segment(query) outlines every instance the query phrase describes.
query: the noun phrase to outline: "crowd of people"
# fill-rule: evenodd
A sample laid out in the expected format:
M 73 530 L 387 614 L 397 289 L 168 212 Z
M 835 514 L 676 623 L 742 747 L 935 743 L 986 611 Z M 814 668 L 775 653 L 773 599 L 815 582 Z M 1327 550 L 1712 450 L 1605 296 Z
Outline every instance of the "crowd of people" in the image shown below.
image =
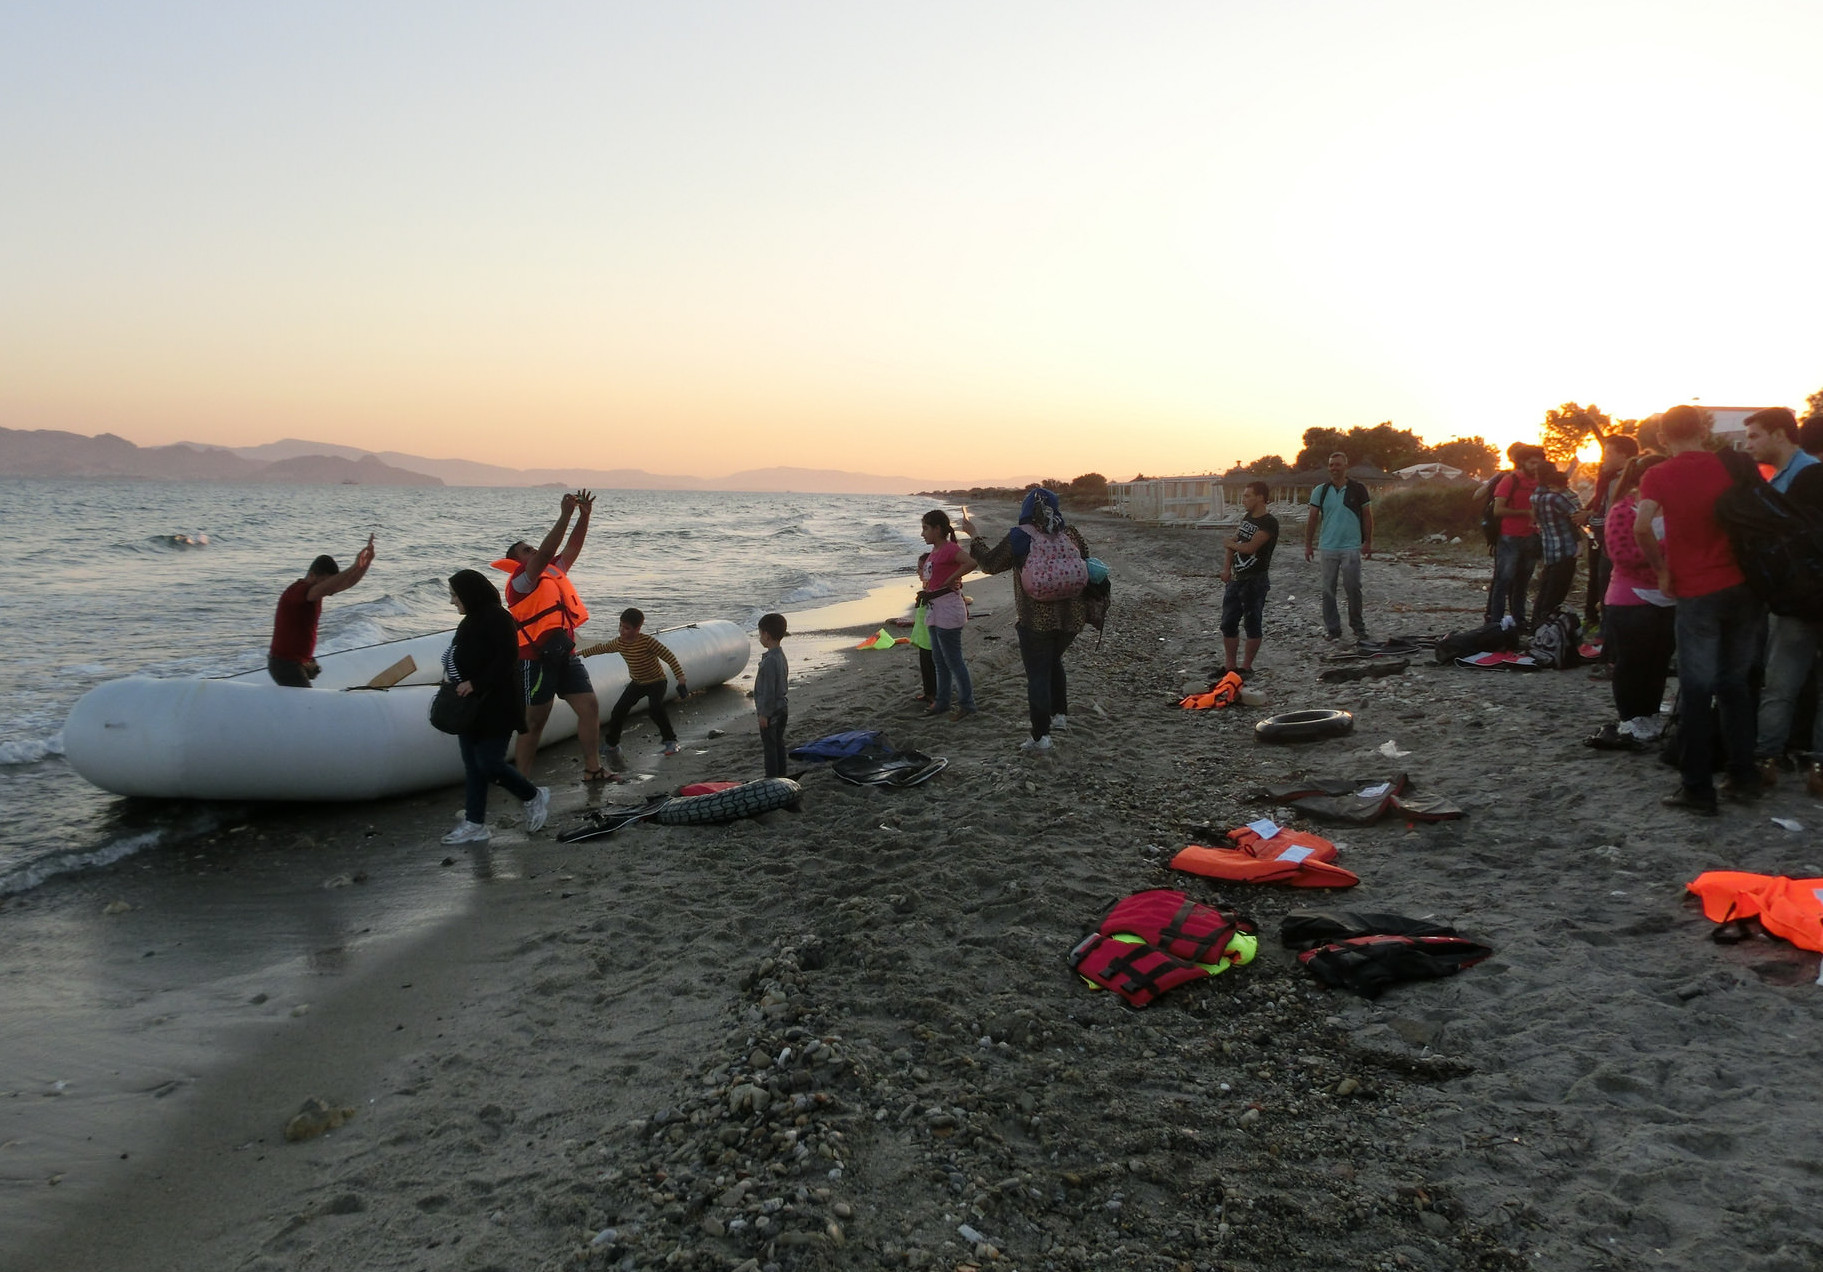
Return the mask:
M 1662 739 L 1664 694 L 1675 665 L 1680 779 L 1665 804 L 1712 816 L 1720 799 L 1755 800 L 1803 756 L 1809 791 L 1823 797 L 1823 711 L 1815 712 L 1809 738 L 1791 737 L 1795 710 L 1823 652 L 1823 622 L 1774 613 L 1749 584 L 1716 504 L 1731 487 L 1760 480 L 1823 523 L 1823 417 L 1800 424 L 1784 407 L 1760 411 L 1746 419 L 1745 454 L 1711 447 L 1707 415 L 1679 405 L 1657 420 L 1658 451 L 1644 450 L 1632 435 L 1606 436 L 1586 506 L 1542 448 L 1519 442 L 1507 451 L 1513 466 L 1476 491 L 1490 509 L 1493 568 L 1484 618 L 1519 643 L 1565 612 L 1580 562 L 1587 560 L 1582 633 L 1599 644 L 1617 715 L 1588 741 L 1606 749 L 1642 749 Z M 445 843 L 484 841 L 487 788 L 497 783 L 525 802 L 528 828 L 543 824 L 550 792 L 530 782 L 540 735 L 559 696 L 576 711 L 584 782 L 606 781 L 598 703 L 583 658 L 612 651 L 626 658 L 629 681 L 604 726 L 608 765 L 625 768 L 619 740 L 629 711 L 643 697 L 670 756 L 679 745 L 665 708 L 668 665 L 680 700 L 688 694 L 684 666 L 663 643 L 643 632 L 644 613 L 625 609 L 615 639 L 578 652 L 574 634 L 589 615 L 568 576 L 585 542 L 594 497 L 586 490 L 564 495 L 559 518 L 537 547 L 518 540 L 494 566 L 508 574 L 503 592 L 478 571 L 460 571 L 448 581 L 461 622 L 445 659 L 445 675 L 460 694 L 482 693 L 490 704 L 460 741 L 468 787 L 464 817 Z M 940 509 L 924 514 L 917 572 L 924 715 L 962 722 L 976 712 L 975 685 L 963 653 L 966 575 L 1012 571 L 1017 636 L 1026 681 L 1030 751 L 1046 751 L 1070 719 L 1065 654 L 1088 621 L 1089 547 L 1051 490 L 1028 490 L 1015 525 L 997 541 L 984 536 L 966 512 L 955 523 Z M 1357 642 L 1370 641 L 1362 605 L 1362 562 L 1374 553 L 1372 497 L 1339 451 L 1328 458 L 1329 479 L 1311 492 L 1305 524 L 1304 558 L 1318 564 L 1321 617 L 1327 639 L 1343 638 L 1343 609 Z M 1242 520 L 1222 543 L 1224 669 L 1247 677 L 1260 649 L 1273 554 L 1282 533 L 1263 481 L 1244 488 Z M 276 684 L 308 688 L 322 598 L 358 584 L 374 558 L 371 537 L 348 571 L 324 555 L 280 597 L 268 666 Z M 788 704 L 783 615 L 760 619 L 761 660 L 753 697 L 767 776 L 783 775 Z M 516 732 L 515 762 L 504 758 Z
M 1658 451 L 1645 451 L 1633 436 L 1607 436 L 1587 509 L 1568 488 L 1568 478 L 1536 447 L 1518 443 L 1508 451 L 1514 467 L 1487 486 L 1500 524 L 1486 618 L 1527 635 L 1560 611 L 1570 593 L 1587 526 L 1586 635 L 1598 635 L 1618 717 L 1588 740 L 1602 749 L 1639 749 L 1660 742 L 1667 718 L 1660 709 L 1674 667 L 1678 685 L 1676 750 L 1681 781 L 1663 802 L 1702 815 L 1715 815 L 1719 800 L 1755 801 L 1802 757 L 1810 794 L 1823 795 L 1823 712 L 1806 738 L 1791 737 L 1795 707 L 1817 664 L 1821 631 L 1818 622 L 1769 612 L 1768 599 L 1750 586 L 1740 555 L 1760 550 L 1730 532 L 1717 508 L 1727 491 L 1764 481 L 1800 512 L 1823 518 L 1823 417 L 1800 424 L 1791 410 L 1773 407 L 1748 416 L 1741 450 L 1713 445 L 1707 416 L 1694 406 L 1677 406 L 1657 420 Z M 1537 566 L 1543 566 L 1528 623 L 1527 584 Z

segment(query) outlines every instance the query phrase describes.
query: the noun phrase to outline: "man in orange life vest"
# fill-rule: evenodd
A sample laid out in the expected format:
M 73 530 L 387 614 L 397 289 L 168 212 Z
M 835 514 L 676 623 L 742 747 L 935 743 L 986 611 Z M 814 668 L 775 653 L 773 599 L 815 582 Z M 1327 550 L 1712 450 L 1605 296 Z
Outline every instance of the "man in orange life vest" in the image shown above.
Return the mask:
M 529 779 L 543 729 L 548 721 L 554 699 L 560 696 L 576 712 L 585 781 L 604 776 L 599 757 L 599 704 L 587 672 L 575 649 L 574 632 L 589 617 L 567 576 L 583 546 L 591 515 L 594 496 L 587 489 L 563 495 L 561 516 L 536 549 L 519 540 L 495 567 L 512 571 L 503 596 L 518 629 L 520 654 L 527 704 L 527 729 L 517 738 L 515 764 Z M 579 510 L 576 528 L 564 545 L 564 533 Z
M 374 543 L 372 535 L 358 554 L 352 567 L 340 571 L 335 560 L 326 554 L 316 557 L 306 575 L 288 586 L 278 602 L 268 660 L 268 671 L 274 681 L 284 687 L 309 688 L 319 669 L 313 655 L 323 598 L 355 586 L 364 576 L 374 559 Z

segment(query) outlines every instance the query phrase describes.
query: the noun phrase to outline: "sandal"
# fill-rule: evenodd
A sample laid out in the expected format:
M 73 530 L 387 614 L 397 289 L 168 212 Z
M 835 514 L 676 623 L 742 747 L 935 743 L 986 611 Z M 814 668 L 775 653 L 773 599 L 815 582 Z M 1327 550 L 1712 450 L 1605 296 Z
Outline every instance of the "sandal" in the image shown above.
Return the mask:
M 616 780 L 613 774 L 606 767 L 591 769 L 585 769 L 582 776 L 581 781 L 586 785 L 591 785 L 611 782 Z

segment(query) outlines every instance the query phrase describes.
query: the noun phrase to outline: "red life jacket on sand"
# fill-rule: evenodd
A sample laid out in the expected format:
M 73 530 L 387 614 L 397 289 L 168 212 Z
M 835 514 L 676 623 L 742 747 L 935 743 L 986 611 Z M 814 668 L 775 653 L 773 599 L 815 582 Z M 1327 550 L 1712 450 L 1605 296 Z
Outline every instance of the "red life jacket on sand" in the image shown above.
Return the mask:
M 1764 930 L 1802 948 L 1823 953 L 1823 878 L 1796 879 L 1731 871 L 1712 871 L 1701 874 L 1686 887 L 1701 899 L 1705 916 L 1718 924 L 1757 916 Z
M 1179 958 L 1150 944 L 1125 942 L 1099 932 L 1088 936 L 1072 950 L 1069 961 L 1072 969 L 1090 983 L 1118 994 L 1134 1007 L 1145 1007 L 1162 993 L 1193 980 L 1207 977 L 1210 973 L 1194 962 Z
M 1238 701 L 1244 683 L 1236 672 L 1227 672 L 1204 693 L 1187 696 L 1179 701 L 1179 706 L 1187 710 L 1217 709 L 1227 707 Z
M 1357 876 L 1314 855 L 1299 856 L 1294 850 L 1272 858 L 1259 858 L 1242 849 L 1189 845 L 1179 852 L 1170 863 L 1172 869 L 1233 882 L 1285 884 L 1289 886 L 1336 888 L 1354 886 L 1360 882 Z
M 1099 927 L 1100 935 L 1131 934 L 1179 959 L 1199 964 L 1222 962 L 1243 963 L 1251 960 L 1252 950 L 1232 948 L 1230 943 L 1238 933 L 1254 933 L 1254 924 L 1239 915 L 1196 902 L 1177 890 L 1157 889 L 1134 894 L 1117 903 Z

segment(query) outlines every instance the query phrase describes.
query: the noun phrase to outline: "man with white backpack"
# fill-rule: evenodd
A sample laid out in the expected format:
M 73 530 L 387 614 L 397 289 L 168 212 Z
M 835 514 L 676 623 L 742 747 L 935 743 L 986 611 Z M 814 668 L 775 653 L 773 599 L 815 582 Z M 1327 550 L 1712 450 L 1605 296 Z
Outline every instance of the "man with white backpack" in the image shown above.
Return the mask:
M 1087 622 L 1083 592 L 1088 583 L 1087 547 L 1075 528 L 1066 524 L 1055 493 L 1041 487 L 1026 492 L 1017 524 L 998 544 L 990 547 L 967 516 L 959 519 L 958 528 L 971 536 L 970 553 L 980 571 L 992 574 L 1014 569 L 1016 630 L 1027 679 L 1031 736 L 1021 747 L 1037 752 L 1052 749 L 1051 732 L 1067 728 L 1067 681 L 1061 657 Z

